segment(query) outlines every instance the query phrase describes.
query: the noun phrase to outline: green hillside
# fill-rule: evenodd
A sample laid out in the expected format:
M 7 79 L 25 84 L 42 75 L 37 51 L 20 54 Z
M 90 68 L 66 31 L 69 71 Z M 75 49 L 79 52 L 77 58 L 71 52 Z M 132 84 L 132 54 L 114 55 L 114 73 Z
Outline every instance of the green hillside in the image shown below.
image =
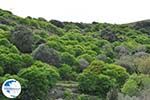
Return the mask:
M 150 92 L 150 20 L 146 20 L 132 23 L 119 25 L 115 24 L 92 22 L 94 23 L 83 23 L 67 22 L 63 22 L 56 20 L 52 20 L 48 21 L 41 17 L 37 18 L 28 17 L 24 18 L 14 15 L 11 12 L 0 9 L 0 82 L 1 86 L 4 81 L 11 78 L 18 80 L 21 84 L 22 90 L 21 94 L 14 100 L 148 100 Z M 0 100 L 10 100 L 3 96 L 1 89 Z

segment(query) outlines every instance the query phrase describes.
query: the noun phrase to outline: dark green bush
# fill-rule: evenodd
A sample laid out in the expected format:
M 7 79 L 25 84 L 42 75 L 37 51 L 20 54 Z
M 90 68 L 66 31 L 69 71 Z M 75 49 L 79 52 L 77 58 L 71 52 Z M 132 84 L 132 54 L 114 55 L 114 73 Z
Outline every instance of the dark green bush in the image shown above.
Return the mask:
M 21 52 L 26 53 L 31 53 L 32 52 L 33 38 L 33 34 L 31 30 L 25 26 L 17 26 L 13 32 L 12 33 L 11 40 Z
M 63 64 L 67 64 L 71 66 L 75 65 L 77 62 L 76 58 L 72 55 L 67 52 L 65 52 L 61 54 L 61 59 Z
M 35 49 L 32 53 L 33 58 L 37 60 L 40 60 L 46 63 L 51 64 L 55 66 L 59 66 L 61 62 L 61 58 L 59 54 L 55 49 L 51 48 L 50 48 L 46 45 L 45 44 L 41 44 L 40 46 L 39 44 L 39 47 Z
M 59 72 L 60 76 L 62 79 L 63 80 L 76 80 L 77 74 L 75 71 L 73 71 L 72 67 L 69 66 L 65 64 L 63 65 L 59 68 Z

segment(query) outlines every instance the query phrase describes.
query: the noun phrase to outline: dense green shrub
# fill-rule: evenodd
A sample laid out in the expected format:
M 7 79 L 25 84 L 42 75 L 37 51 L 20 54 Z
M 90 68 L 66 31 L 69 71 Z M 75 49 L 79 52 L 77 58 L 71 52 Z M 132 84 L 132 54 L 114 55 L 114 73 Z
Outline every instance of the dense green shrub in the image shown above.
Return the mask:
M 55 69 L 50 66 L 46 65 L 45 67 L 45 64 L 40 64 L 40 66 L 32 65 L 31 67 L 21 70 L 18 75 L 23 78 L 27 80 L 27 87 L 24 91 L 24 94 L 22 96 L 23 100 L 27 100 L 26 99 L 30 100 L 45 99 L 47 98 L 48 94 L 48 90 L 52 88 L 55 84 L 59 78 L 59 74 L 58 73 Z
M 115 80 L 110 78 L 109 76 L 101 74 L 97 75 L 93 74 L 95 73 L 88 72 L 90 73 L 84 73 L 80 75 L 78 81 L 79 79 L 79 87 L 80 91 L 81 91 L 88 94 L 97 95 L 103 97 L 105 97 L 108 91 L 115 86 Z
M 94 59 L 91 55 L 85 54 L 81 55 L 77 58 L 80 59 L 84 59 L 91 63 Z
M 61 80 L 76 80 L 77 74 L 75 71 L 73 71 L 72 67 L 69 66 L 65 64 L 63 64 L 59 69 L 59 73 L 61 78 L 63 79 Z
M 5 47 L 10 47 L 11 45 L 9 41 L 5 38 L 1 39 L 0 40 L 0 45 L 7 46 Z
M 22 68 L 24 67 L 23 64 L 22 57 L 20 55 L 11 53 L 9 54 L 1 54 L 0 57 L 0 66 L 2 66 L 4 70 L 4 73 L 15 74 Z
M 66 52 L 65 52 L 61 54 L 61 59 L 63 64 L 67 64 L 71 66 L 75 65 L 77 62 L 76 58 L 72 55 Z
M 55 48 L 53 49 L 60 51 L 64 51 L 65 49 L 64 50 L 64 45 L 62 43 L 55 41 L 48 41 L 47 45 L 51 48 Z
M 33 62 L 34 62 L 32 57 L 29 55 L 21 55 L 13 53 L 8 53 L 10 54 L 1 54 L 0 57 L 0 66 L 2 66 L 4 70 L 4 73 L 15 74 L 19 72 L 19 70 L 22 70 L 20 69 L 25 68 L 31 66 Z
M 24 54 L 22 55 L 23 67 L 30 67 L 34 62 L 34 60 L 32 56 L 28 54 Z
M 101 61 L 93 61 L 90 66 L 85 69 L 83 73 L 79 76 L 79 87 L 81 91 L 86 93 L 98 95 L 106 96 L 107 92 L 111 90 L 111 88 L 117 87 L 121 87 L 124 83 L 128 77 L 128 74 L 125 69 L 119 66 L 112 64 L 107 64 Z
M 9 38 L 10 36 L 10 32 L 9 31 L 5 31 L 0 28 L 0 39 L 3 38 Z

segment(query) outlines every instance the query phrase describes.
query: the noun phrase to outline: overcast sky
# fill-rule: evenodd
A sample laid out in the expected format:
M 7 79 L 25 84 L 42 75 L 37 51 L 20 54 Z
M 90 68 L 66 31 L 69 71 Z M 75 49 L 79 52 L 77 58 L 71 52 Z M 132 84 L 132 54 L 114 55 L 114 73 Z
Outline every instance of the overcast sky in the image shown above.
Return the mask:
M 29 16 L 36 17 L 42 17 L 48 19 L 46 20 L 55 19 L 62 21 L 84 22 L 88 23 L 94 21 L 112 23 L 125 23 L 137 21 L 139 20 L 150 19 L 150 0 L 0 0 L 0 8 L 3 9 L 11 11 L 16 15 L 24 17 Z

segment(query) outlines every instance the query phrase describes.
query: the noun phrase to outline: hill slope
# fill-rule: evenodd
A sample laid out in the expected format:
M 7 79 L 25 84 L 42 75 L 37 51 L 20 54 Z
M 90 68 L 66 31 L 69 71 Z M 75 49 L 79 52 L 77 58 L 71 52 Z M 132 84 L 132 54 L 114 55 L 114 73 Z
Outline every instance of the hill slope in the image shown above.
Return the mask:
M 150 21 L 148 20 L 132 23 L 120 25 L 115 24 L 92 22 L 94 23 L 85 23 L 63 22 L 56 20 L 52 20 L 48 21 L 43 18 L 38 18 L 38 19 L 30 17 L 22 18 L 18 16 L 13 15 L 11 12 L 0 9 L 0 84 L 2 84 L 6 79 L 13 78 L 17 80 L 21 83 L 22 87 L 22 91 L 20 95 L 15 100 L 53 100 L 57 99 L 57 93 L 59 98 L 59 99 L 68 100 L 93 100 L 93 98 L 99 100 L 126 100 L 126 98 L 130 98 L 132 100 L 147 100 L 150 89 L 150 37 Z M 9 100 L 2 94 L 0 94 L 0 100 Z

